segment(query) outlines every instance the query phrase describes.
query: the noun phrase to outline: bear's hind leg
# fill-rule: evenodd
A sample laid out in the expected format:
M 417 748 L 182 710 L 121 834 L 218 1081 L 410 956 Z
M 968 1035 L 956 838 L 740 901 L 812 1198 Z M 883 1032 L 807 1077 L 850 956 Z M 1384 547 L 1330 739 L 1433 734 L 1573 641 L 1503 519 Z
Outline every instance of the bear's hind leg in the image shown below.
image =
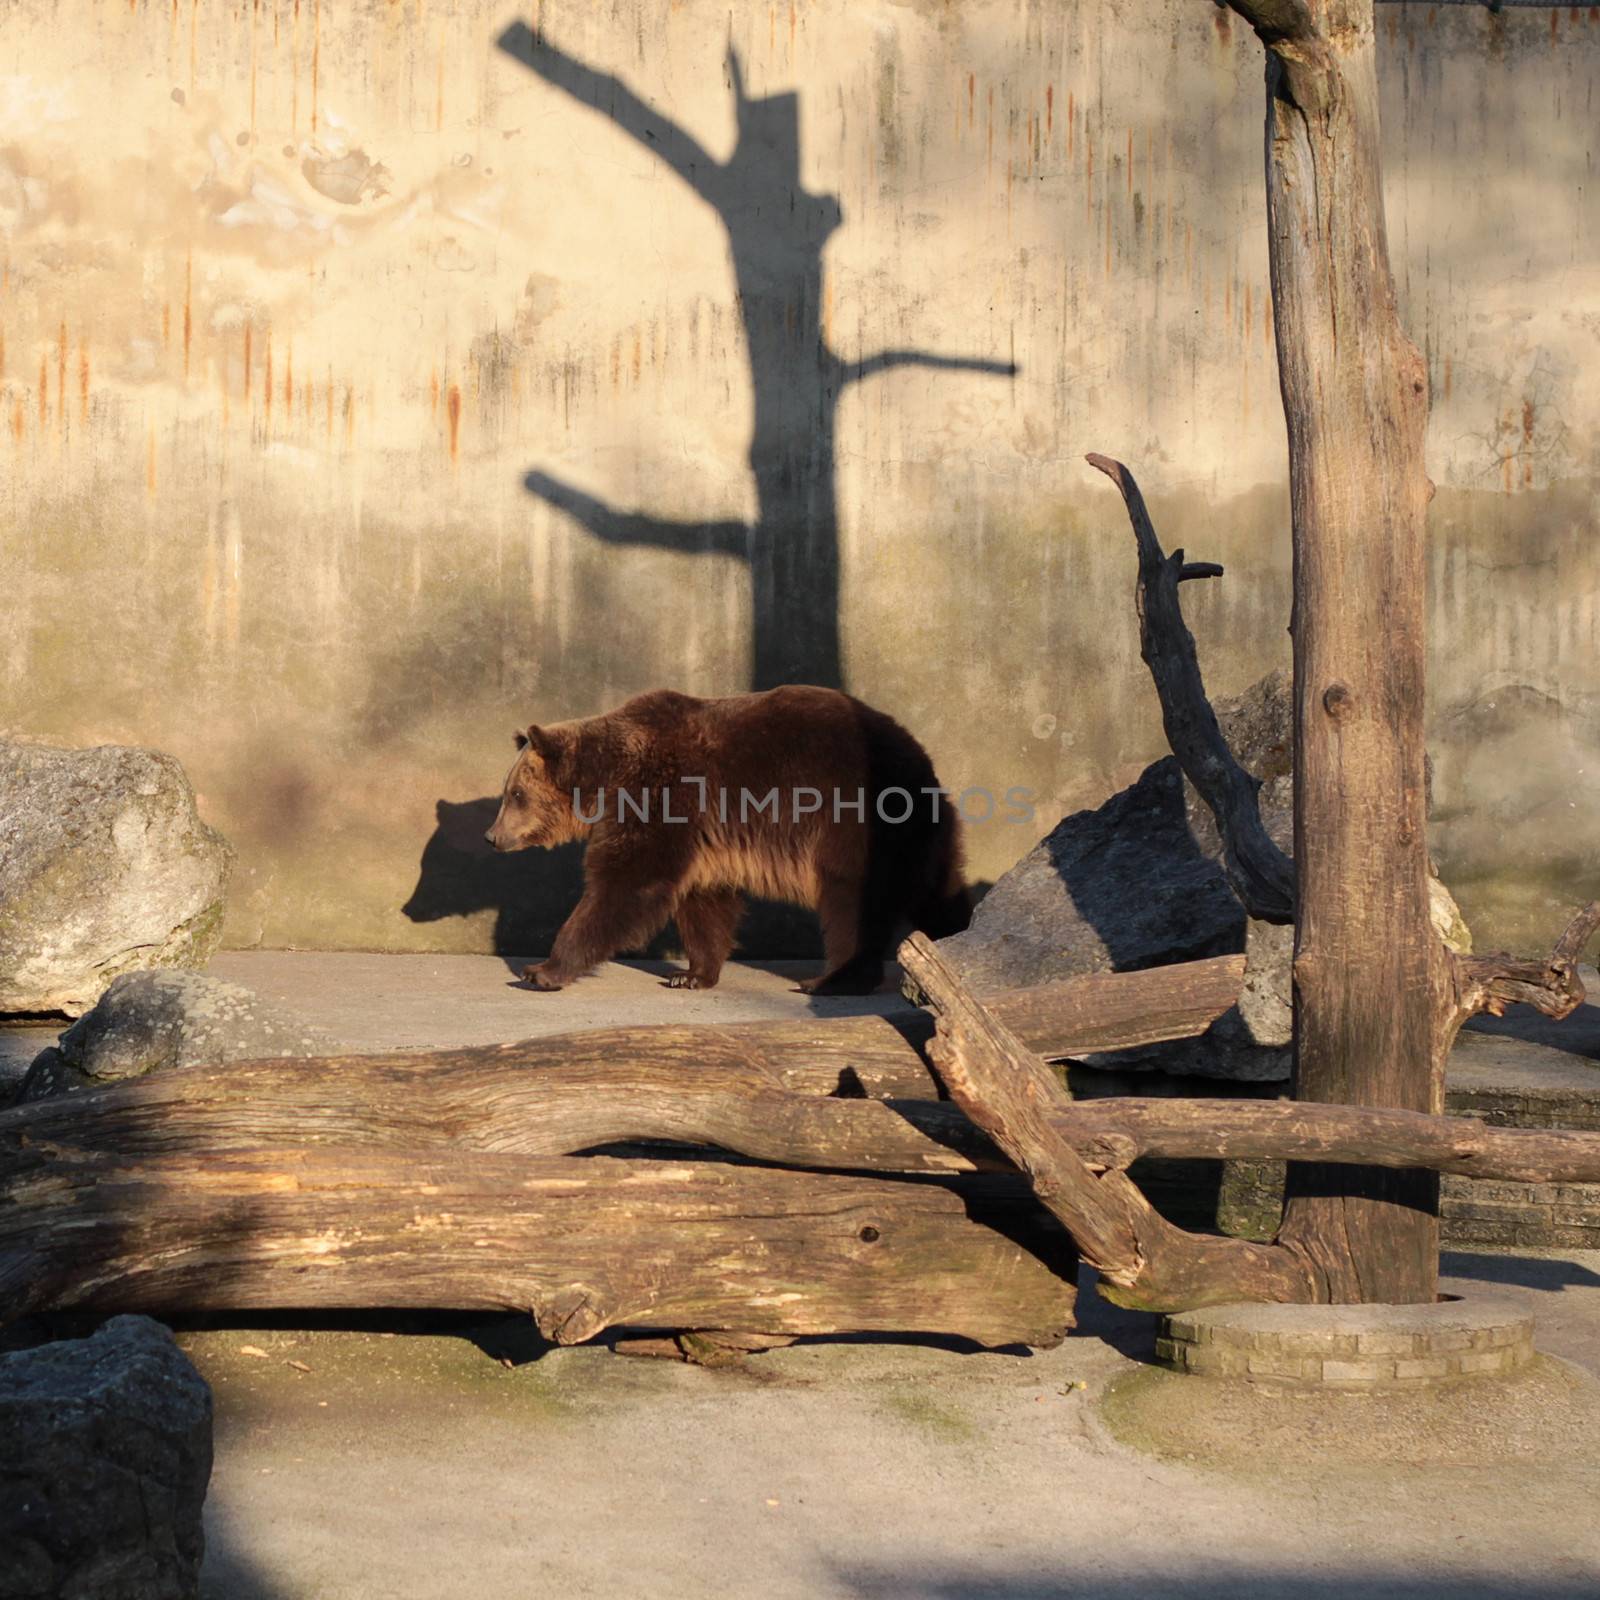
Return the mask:
M 743 897 L 735 890 L 695 890 L 685 895 L 675 908 L 674 916 L 688 962 L 687 971 L 670 974 L 665 983 L 670 988 L 707 989 L 716 985 L 723 965 L 733 948 L 738 925 L 744 909 Z
M 835 994 L 865 995 L 875 992 L 884 978 L 884 957 L 892 932 L 893 920 L 866 903 L 866 887 L 860 879 L 829 874 L 821 881 L 818 908 L 824 938 L 824 968 L 820 976 L 797 985 L 802 992 L 816 995 Z

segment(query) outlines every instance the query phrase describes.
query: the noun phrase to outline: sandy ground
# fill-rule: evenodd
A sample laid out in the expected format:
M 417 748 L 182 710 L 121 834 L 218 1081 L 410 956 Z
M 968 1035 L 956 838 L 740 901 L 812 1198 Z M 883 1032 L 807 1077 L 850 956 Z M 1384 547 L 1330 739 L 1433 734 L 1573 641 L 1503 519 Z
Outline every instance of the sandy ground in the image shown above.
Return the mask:
M 1045 1596 L 1420 1597 L 1600 1595 L 1600 1253 L 1567 1257 L 1449 1256 L 1445 1264 L 1456 1293 L 1490 1284 L 1536 1308 L 1541 1348 L 1558 1360 L 1514 1393 L 1462 1388 L 1453 1413 L 1349 1397 L 1267 1417 L 1195 1398 L 1211 1386 L 1184 1379 L 1140 1397 L 1135 1427 L 1109 1390 L 1162 1381 L 1139 1375 L 1155 1319 L 1111 1309 L 1085 1288 L 1079 1331 L 1055 1352 L 964 1353 L 917 1342 L 814 1342 L 752 1358 L 730 1371 L 624 1358 L 605 1347 L 546 1350 L 521 1319 L 345 1319 L 343 1324 L 213 1325 L 179 1334 L 216 1391 L 218 1456 L 208 1513 L 206 1600 L 485 1600 L 542 1595 L 907 1597 L 1039 1600 Z M 664 990 L 656 969 L 619 966 L 559 997 L 526 993 L 495 958 L 238 953 L 219 957 L 213 969 L 285 1002 L 358 1048 L 488 1041 L 612 1022 L 800 1015 L 864 1002 L 811 1002 L 790 989 L 794 971 L 738 968 L 709 995 Z M 0 1040 L 13 1062 L 50 1040 L 11 1032 Z
M 1171 1378 L 1170 1410 L 1130 1448 L 1100 1415 L 1107 1387 L 1140 1376 L 1153 1319 L 1115 1311 L 1088 1295 L 1079 1332 L 1057 1350 L 1030 1355 L 962 1353 L 916 1344 L 817 1342 L 759 1356 L 732 1372 L 625 1358 L 603 1348 L 539 1351 L 520 1321 L 413 1332 L 228 1328 L 182 1335 L 216 1390 L 219 1424 L 205 1593 L 209 1600 L 446 1600 L 569 1595 L 871 1597 L 1216 1596 L 1593 1596 L 1600 1591 L 1599 1387 L 1585 1370 L 1552 1363 L 1517 1391 L 1471 1386 L 1427 1412 L 1361 1396 L 1280 1408 L 1270 1427 L 1237 1405 L 1214 1415 L 1213 1384 Z M 1600 1364 L 1600 1254 L 1583 1261 L 1453 1258 L 1448 1264 L 1457 1293 L 1489 1276 L 1538 1305 L 1545 1347 Z

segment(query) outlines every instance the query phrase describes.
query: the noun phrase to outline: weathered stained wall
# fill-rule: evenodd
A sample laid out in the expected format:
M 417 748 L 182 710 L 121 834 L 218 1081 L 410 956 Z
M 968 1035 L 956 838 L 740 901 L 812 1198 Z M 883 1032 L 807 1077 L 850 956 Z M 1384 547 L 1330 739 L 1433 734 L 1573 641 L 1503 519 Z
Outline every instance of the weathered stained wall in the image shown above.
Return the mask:
M 1 725 L 70 740 L 154 743 L 184 759 L 209 817 L 240 846 L 231 942 L 461 949 L 534 944 L 571 903 L 572 862 L 474 856 L 486 808 L 444 809 L 497 792 L 515 724 L 595 711 L 658 683 L 711 694 L 790 677 L 833 678 L 916 728 L 951 784 L 1036 789 L 1039 825 L 973 830 L 976 875 L 996 876 L 1064 809 L 1096 802 L 1162 747 L 1152 691 L 1137 656 L 1130 537 L 1114 494 L 1080 459 L 1101 448 L 1136 466 L 1167 540 L 1229 565 L 1226 579 L 1185 593 L 1213 688 L 1227 693 L 1286 657 L 1288 555 L 1283 437 L 1265 284 L 1260 50 L 1244 28 L 1201 0 L 735 3 L 585 0 L 521 11 L 476 0 L 14 0 L 0 26 L 0 456 L 5 457 Z M 1390 231 L 1407 317 L 1433 373 L 1433 708 L 1439 864 L 1489 941 L 1543 942 L 1567 902 L 1600 890 L 1595 519 L 1600 369 L 1600 274 L 1593 155 L 1600 35 L 1596 11 L 1381 8 Z

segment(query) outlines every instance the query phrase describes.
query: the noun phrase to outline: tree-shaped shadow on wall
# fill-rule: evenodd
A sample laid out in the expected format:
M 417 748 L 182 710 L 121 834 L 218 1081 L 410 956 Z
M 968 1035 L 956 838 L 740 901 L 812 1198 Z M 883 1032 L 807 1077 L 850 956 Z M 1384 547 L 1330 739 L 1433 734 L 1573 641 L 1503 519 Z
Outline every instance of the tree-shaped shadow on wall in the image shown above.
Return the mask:
M 838 402 L 846 385 L 894 368 L 910 366 L 1011 376 L 1013 363 L 892 349 L 846 363 L 828 346 L 822 331 L 822 249 L 843 218 L 836 198 L 806 192 L 800 178 L 799 97 L 792 93 L 749 98 L 738 59 L 730 48 L 728 70 L 737 110 L 737 143 L 728 161 L 718 162 L 685 130 L 632 92 L 617 76 L 585 65 L 519 22 L 500 35 L 499 47 L 550 84 L 597 111 L 652 153 L 716 211 L 728 237 L 751 370 L 754 420 L 749 455 L 759 506 L 755 524 L 686 522 L 617 509 L 541 470 L 527 473 L 527 488 L 605 542 L 738 557 L 748 565 L 752 602 L 751 686 L 760 689 L 798 681 L 840 687 L 843 681 L 839 634 L 840 573 L 834 437 Z

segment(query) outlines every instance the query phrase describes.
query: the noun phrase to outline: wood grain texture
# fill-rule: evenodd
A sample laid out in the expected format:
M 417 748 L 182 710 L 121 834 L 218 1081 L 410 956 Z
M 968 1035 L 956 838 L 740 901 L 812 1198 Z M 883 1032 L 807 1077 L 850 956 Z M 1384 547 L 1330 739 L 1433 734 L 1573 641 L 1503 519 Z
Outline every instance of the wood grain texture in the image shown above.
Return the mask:
M 1274 325 L 1288 437 L 1294 557 L 1296 955 L 1296 1093 L 1306 1100 L 1437 1112 L 1443 1108 L 1439 1024 L 1451 985 L 1448 960 L 1429 918 L 1424 769 L 1426 516 L 1432 489 L 1422 459 L 1429 400 L 1426 364 L 1400 323 L 1389 261 L 1383 201 L 1372 0 L 1236 0 L 1234 7 L 1256 30 L 1266 49 L 1266 184 Z M 1334 1301 L 1431 1302 L 1437 1286 L 1437 1179 L 1430 1173 L 1320 1165 L 1293 1169 L 1283 1237 L 1306 1255 Z
M 173 1070 L 91 1091 L 31 1103 L 0 1115 L 0 1184 L 18 1155 L 37 1145 L 66 1145 L 134 1158 L 254 1151 L 299 1145 L 439 1153 L 452 1150 L 537 1156 L 569 1155 L 613 1144 L 653 1140 L 714 1147 L 749 1159 L 798 1168 L 933 1175 L 1012 1170 L 1012 1164 L 962 1111 L 950 1102 L 830 1098 L 784 1089 L 760 1068 L 673 1061 L 556 1062 L 526 1073 L 424 1055 L 398 1063 L 381 1056 L 316 1063 L 284 1060 Z M 1046 1112 L 1057 1134 L 1091 1166 L 1124 1168 L 1136 1157 L 1306 1159 L 1434 1170 L 1501 1181 L 1600 1182 L 1600 1133 L 1490 1127 L 1476 1119 L 1288 1101 L 1107 1098 L 1089 1101 L 1052 1100 Z
M 440 1307 L 529 1312 L 548 1339 L 578 1343 L 611 1326 L 784 1335 L 887 1331 L 940 1333 L 991 1345 L 1053 1345 L 1072 1324 L 1074 1253 L 1067 1237 L 1028 1197 L 971 1179 L 963 1189 L 932 1182 L 864 1179 L 705 1163 L 352 1149 L 293 1148 L 239 1155 L 126 1157 L 35 1147 L 13 1164 L 0 1213 L 0 1276 L 8 1318 L 42 1306 L 160 1313 L 285 1308 Z

